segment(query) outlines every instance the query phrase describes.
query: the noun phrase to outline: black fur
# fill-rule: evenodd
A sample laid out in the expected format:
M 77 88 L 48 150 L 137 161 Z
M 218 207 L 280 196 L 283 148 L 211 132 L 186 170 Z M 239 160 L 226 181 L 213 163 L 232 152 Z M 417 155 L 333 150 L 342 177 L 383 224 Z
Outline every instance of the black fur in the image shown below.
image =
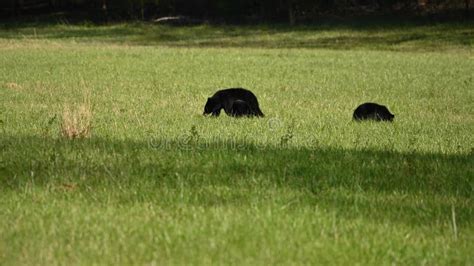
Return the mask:
M 355 110 L 353 114 L 353 119 L 357 121 L 365 120 L 384 121 L 388 121 L 392 122 L 394 118 L 394 115 L 388 110 L 386 106 L 381 105 L 374 103 L 366 103 L 359 105 Z
M 231 106 L 230 115 L 236 117 L 248 116 L 252 115 L 252 112 L 250 107 L 248 103 L 242 100 L 235 100 Z
M 233 115 L 233 107 L 235 102 L 234 112 L 243 112 L 243 115 L 252 116 L 263 117 L 264 115 L 259 107 L 258 101 L 256 97 L 251 91 L 241 88 L 231 88 L 217 91 L 214 95 L 207 100 L 204 110 L 204 115 L 219 116 L 222 108 L 228 116 L 239 116 L 241 115 Z

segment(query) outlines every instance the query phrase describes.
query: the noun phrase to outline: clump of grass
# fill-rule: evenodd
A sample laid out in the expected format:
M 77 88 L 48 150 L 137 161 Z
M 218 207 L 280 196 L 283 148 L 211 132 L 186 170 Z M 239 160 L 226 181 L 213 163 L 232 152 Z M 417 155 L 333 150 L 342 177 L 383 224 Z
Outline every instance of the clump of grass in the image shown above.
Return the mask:
M 61 136 L 67 139 L 82 139 L 89 138 L 92 133 L 92 106 L 90 100 L 90 91 L 85 90 L 83 103 L 75 104 L 65 104 L 63 109 L 61 125 L 60 130 Z M 81 85 L 85 86 L 84 84 Z
M 92 131 L 92 122 L 93 114 L 91 100 L 91 92 L 89 88 L 85 84 L 84 80 L 81 80 L 81 90 L 83 93 L 83 98 L 82 102 L 75 104 L 65 104 L 63 108 L 62 118 L 60 126 L 60 132 L 61 136 L 67 139 L 82 139 L 91 137 Z
M 43 135 L 44 137 L 48 137 L 50 132 L 53 125 L 57 119 L 57 115 L 55 114 L 49 118 L 46 124 L 43 128 Z
M 65 105 L 62 115 L 62 120 L 60 128 L 60 133 L 62 137 L 69 139 L 82 139 L 91 137 L 92 125 L 92 118 L 93 116 L 92 107 L 89 101 L 75 106 Z
M 287 147 L 291 140 L 293 139 L 294 135 L 294 126 L 292 123 L 287 129 L 286 133 L 282 136 L 281 135 L 280 141 L 280 145 L 284 147 Z

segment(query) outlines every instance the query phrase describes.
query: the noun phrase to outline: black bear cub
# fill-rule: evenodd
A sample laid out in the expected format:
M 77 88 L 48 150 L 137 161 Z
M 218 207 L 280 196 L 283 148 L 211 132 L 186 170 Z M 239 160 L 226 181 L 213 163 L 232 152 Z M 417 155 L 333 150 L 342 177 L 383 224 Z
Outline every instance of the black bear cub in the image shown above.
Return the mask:
M 366 103 L 359 105 L 355 110 L 353 114 L 353 119 L 357 121 L 365 120 L 384 121 L 388 121 L 392 122 L 394 118 L 394 115 L 390 113 L 386 106 L 381 105 L 374 103 Z
M 263 117 L 264 115 L 259 107 L 258 101 L 256 97 L 251 91 L 241 88 L 231 88 L 217 91 L 213 96 L 208 99 L 204 108 L 204 115 L 219 116 L 222 108 L 226 113 L 227 115 L 236 117 L 243 116 L 252 116 Z

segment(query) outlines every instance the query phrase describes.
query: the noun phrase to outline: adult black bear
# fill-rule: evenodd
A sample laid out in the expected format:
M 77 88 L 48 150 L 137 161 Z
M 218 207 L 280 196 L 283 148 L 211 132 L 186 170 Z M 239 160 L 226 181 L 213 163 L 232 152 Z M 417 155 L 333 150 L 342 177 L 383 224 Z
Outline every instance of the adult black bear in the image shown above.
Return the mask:
M 259 107 L 258 101 L 256 97 L 251 91 L 241 88 L 231 88 L 217 91 L 213 96 L 208 99 L 204 108 L 204 115 L 210 114 L 213 116 L 219 116 L 222 108 L 223 108 L 227 115 L 232 116 L 232 108 L 235 102 L 236 104 L 235 109 L 239 109 L 240 111 L 244 111 L 245 115 L 252 116 L 263 117 L 264 115 Z
M 390 111 L 385 106 L 374 103 L 366 103 L 359 105 L 355 110 L 353 114 L 353 119 L 357 121 L 365 120 L 384 121 L 388 121 L 392 122 L 394 118 L 394 115 L 390 113 Z

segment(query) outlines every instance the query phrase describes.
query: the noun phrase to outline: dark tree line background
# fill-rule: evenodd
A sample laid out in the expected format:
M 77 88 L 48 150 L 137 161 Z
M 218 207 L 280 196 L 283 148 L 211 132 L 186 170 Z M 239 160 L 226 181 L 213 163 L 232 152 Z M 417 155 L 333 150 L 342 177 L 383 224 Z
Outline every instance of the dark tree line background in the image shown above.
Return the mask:
M 336 18 L 389 15 L 396 16 L 444 16 L 469 18 L 474 0 L 0 0 L 0 15 L 4 18 L 15 18 L 27 15 L 50 14 L 61 12 L 99 21 L 122 20 L 148 20 L 166 16 L 187 16 L 192 18 L 226 22 L 260 22 L 264 21 L 296 23 L 301 22 L 314 22 L 321 18 Z

